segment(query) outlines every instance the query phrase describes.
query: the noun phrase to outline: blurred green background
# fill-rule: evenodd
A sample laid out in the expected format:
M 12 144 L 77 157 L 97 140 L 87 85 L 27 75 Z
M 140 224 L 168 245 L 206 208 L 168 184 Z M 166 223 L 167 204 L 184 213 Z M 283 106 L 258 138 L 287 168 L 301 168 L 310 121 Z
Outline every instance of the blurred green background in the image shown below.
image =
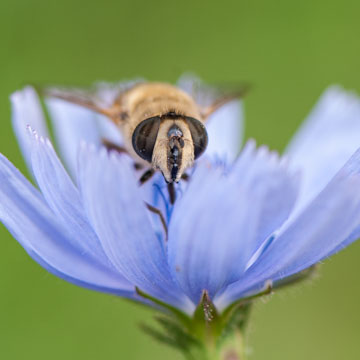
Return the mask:
M 2 0 L 0 4 L 0 113 L 2 124 L 0 135 L 0 150 L 24 171 L 24 166 L 10 124 L 9 94 L 28 82 L 87 85 L 99 79 L 112 81 L 142 76 L 152 80 L 174 81 L 185 71 L 193 71 L 209 82 L 219 83 L 251 82 L 254 88 L 245 100 L 246 136 L 252 136 L 276 149 L 283 148 L 324 89 L 330 84 L 339 83 L 348 88 L 360 90 L 359 58 L 360 54 L 360 2 L 347 0 L 277 1 L 146 1 Z M 2 225 L 0 231 L 0 359 L 87 359 L 181 359 L 177 354 L 154 343 L 137 329 L 138 322 L 151 320 L 151 312 L 120 299 L 78 288 L 48 274 L 29 258 Z M 360 311 L 360 243 L 356 243 L 323 265 L 318 279 L 306 285 L 275 294 L 266 304 L 257 304 L 250 324 L 249 339 L 253 360 L 359 359 Z

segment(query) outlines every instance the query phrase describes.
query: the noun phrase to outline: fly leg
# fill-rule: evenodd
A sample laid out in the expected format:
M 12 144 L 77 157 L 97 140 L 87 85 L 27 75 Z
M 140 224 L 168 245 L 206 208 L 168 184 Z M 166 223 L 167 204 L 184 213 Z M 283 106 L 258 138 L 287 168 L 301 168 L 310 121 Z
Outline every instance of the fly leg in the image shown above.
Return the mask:
M 140 185 L 142 185 L 150 179 L 154 175 L 155 171 L 155 170 L 151 168 L 151 169 L 148 170 L 144 172 L 142 176 L 140 177 L 139 181 Z
M 114 143 L 106 139 L 102 139 L 102 144 L 106 147 L 108 151 L 115 151 L 119 153 L 124 153 L 128 154 L 128 152 L 125 148 Z M 151 168 L 151 169 L 146 170 L 140 178 L 139 180 L 139 184 L 142 185 L 148 181 L 155 174 L 155 170 Z M 175 203 L 176 199 L 176 194 L 175 189 L 173 181 L 172 183 L 168 183 L 167 185 L 169 196 L 170 203 L 173 205 Z M 143 164 L 135 163 L 134 166 L 136 170 L 139 170 L 143 168 Z M 181 178 L 182 180 L 187 181 L 189 180 L 189 175 L 188 175 L 184 173 Z
M 167 187 L 169 195 L 169 200 L 171 205 L 173 205 L 175 202 L 176 198 L 176 194 L 174 184 L 173 182 L 167 184 Z M 154 169 L 150 169 L 143 173 L 139 180 L 139 184 L 142 185 L 146 182 L 155 174 L 155 170 Z
M 114 151 L 120 153 L 124 153 L 128 154 L 128 151 L 123 147 L 117 144 L 116 144 L 109 140 L 105 138 L 102 138 L 101 141 L 102 143 L 109 152 L 112 151 Z
M 119 145 L 114 143 L 111 141 L 107 139 L 103 138 L 102 141 L 102 143 L 108 151 L 109 152 L 114 151 L 120 154 L 128 154 L 128 153 L 127 149 Z M 134 168 L 137 170 L 139 170 L 143 168 L 143 165 L 135 162 L 134 164 Z
M 190 177 L 188 174 L 184 173 L 183 173 L 181 177 L 181 179 L 185 181 L 185 182 L 189 181 Z

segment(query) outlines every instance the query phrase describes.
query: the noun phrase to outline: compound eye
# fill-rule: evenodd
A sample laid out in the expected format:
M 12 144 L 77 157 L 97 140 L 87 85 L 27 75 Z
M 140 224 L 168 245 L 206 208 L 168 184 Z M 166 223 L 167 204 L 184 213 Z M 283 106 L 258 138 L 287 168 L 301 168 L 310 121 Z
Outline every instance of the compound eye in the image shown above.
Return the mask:
M 152 117 L 141 122 L 135 129 L 132 138 L 132 144 L 135 151 L 141 158 L 151 163 L 153 151 L 157 137 L 160 125 L 160 117 Z
M 203 123 L 198 120 L 194 118 L 189 117 L 185 117 L 188 124 L 191 134 L 194 145 L 194 158 L 197 159 L 205 150 L 207 146 L 208 142 L 208 137 L 206 129 Z

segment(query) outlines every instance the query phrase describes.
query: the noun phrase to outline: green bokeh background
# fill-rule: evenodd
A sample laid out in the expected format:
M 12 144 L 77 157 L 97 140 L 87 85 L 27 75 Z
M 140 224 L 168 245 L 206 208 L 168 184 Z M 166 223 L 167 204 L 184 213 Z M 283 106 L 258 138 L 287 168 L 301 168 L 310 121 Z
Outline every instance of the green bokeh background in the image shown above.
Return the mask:
M 360 54 L 360 2 L 356 0 L 271 1 L 142 1 L 6 0 L 0 0 L 0 116 L 1 120 L 0 151 L 8 156 L 21 170 L 25 170 L 10 124 L 9 94 L 28 82 L 87 85 L 97 80 L 117 80 L 143 76 L 152 80 L 175 81 L 180 74 L 190 70 L 212 83 L 251 82 L 254 88 L 245 100 L 246 134 L 279 150 L 283 148 L 324 89 L 330 84 L 338 83 L 355 90 L 360 90 L 359 58 Z M 52 276 L 30 259 L 5 228 L 0 226 L 0 359 L 84 359 L 88 360 L 103 359 L 181 359 L 177 354 L 154 343 L 138 330 L 137 326 L 140 321 L 151 321 L 151 312 L 124 300 L 78 288 Z M 360 311 L 360 243 L 356 243 L 321 266 L 320 277 L 306 285 L 275 294 L 266 304 L 257 304 L 250 324 L 249 339 L 253 360 L 359 359 Z

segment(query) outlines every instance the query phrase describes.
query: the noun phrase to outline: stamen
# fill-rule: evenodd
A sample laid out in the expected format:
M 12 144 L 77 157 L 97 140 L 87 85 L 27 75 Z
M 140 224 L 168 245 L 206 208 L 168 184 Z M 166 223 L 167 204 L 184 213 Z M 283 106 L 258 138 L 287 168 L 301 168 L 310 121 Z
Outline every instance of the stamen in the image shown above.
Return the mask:
M 161 211 L 157 208 L 151 205 L 146 202 L 145 202 L 147 209 L 159 216 L 161 222 L 165 232 L 165 240 L 167 243 L 168 237 L 168 230 L 166 222 L 164 217 Z

